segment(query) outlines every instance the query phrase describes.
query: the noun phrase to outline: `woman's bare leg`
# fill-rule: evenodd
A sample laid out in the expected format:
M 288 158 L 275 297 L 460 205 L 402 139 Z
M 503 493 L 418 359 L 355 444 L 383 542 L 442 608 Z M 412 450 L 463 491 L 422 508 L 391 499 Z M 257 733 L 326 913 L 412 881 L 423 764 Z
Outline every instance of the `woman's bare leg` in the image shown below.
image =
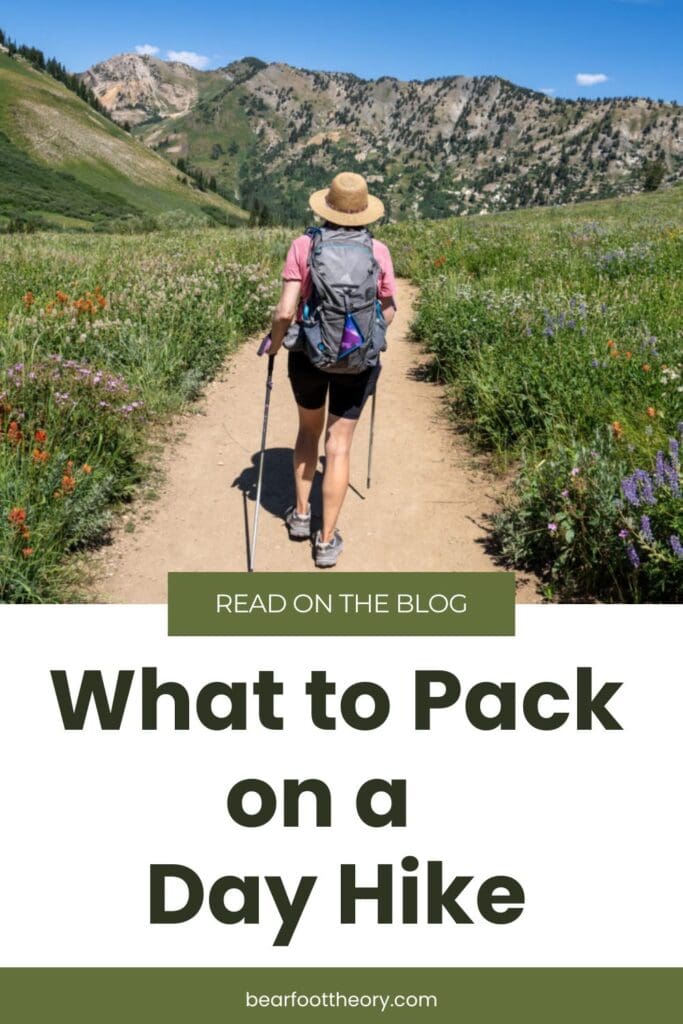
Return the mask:
M 341 508 L 348 488 L 349 478 L 350 452 L 354 432 L 358 421 L 330 415 L 328 418 L 325 445 L 326 460 L 323 481 L 323 516 L 322 543 L 328 543 L 332 540 Z
M 307 513 L 311 489 L 317 466 L 318 459 L 319 441 L 323 430 L 325 417 L 325 407 L 313 410 L 306 409 L 297 405 L 299 416 L 299 430 L 297 435 L 293 457 L 294 474 L 296 493 L 296 511 L 303 516 Z

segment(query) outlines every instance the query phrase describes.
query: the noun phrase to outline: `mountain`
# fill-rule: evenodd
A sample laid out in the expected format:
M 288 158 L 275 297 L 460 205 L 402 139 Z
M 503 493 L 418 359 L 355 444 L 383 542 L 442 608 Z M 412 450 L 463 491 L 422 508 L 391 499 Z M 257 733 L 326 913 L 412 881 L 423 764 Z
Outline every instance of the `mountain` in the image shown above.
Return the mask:
M 212 176 L 240 205 L 266 207 L 278 218 L 299 223 L 305 218 L 306 198 L 312 189 L 324 186 L 336 169 L 361 170 L 385 200 L 393 218 L 448 215 L 604 197 L 642 190 L 646 177 L 651 186 L 683 178 L 683 138 L 679 106 L 649 99 L 556 100 L 495 77 L 455 77 L 406 82 L 386 77 L 368 82 L 348 73 L 311 71 L 248 58 L 214 71 L 203 72 L 152 57 L 127 54 L 112 58 L 84 72 L 84 80 L 117 122 L 131 124 L 136 136 L 168 159 Z
M 244 219 L 244 212 L 212 191 L 200 191 L 193 182 L 107 117 L 103 116 L 70 89 L 20 54 L 9 55 L 5 47 L 0 48 L 0 225 L 26 221 L 46 226 L 76 227 L 111 226 L 134 228 L 154 217 L 164 216 L 172 221 L 192 216 L 199 222 L 235 223 Z

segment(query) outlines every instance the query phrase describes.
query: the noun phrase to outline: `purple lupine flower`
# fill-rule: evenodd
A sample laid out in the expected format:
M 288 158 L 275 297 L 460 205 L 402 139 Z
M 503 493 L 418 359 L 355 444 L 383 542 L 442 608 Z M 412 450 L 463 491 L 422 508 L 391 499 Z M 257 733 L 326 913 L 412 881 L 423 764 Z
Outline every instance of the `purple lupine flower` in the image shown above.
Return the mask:
M 641 564 L 639 555 L 636 549 L 633 544 L 629 544 L 626 551 L 629 560 L 634 568 L 638 568 Z
M 665 473 L 667 482 L 670 490 L 673 496 L 679 497 L 681 493 L 680 483 L 677 469 L 674 466 L 667 462 L 665 465 Z
M 629 532 L 627 529 L 623 529 L 619 531 L 618 536 L 620 539 L 624 540 L 629 536 Z
M 635 476 L 631 475 L 622 479 L 621 484 L 622 491 L 627 501 L 634 507 L 638 507 L 640 503 Z
M 665 481 L 665 463 L 663 451 L 659 450 L 656 454 L 655 467 L 655 482 L 657 487 L 661 487 Z
M 641 469 L 636 469 L 633 475 L 639 483 L 642 497 L 646 504 L 653 505 L 657 503 L 653 488 L 653 483 L 649 473 Z
M 677 534 L 672 534 L 669 539 L 669 542 L 672 549 L 677 558 L 682 559 L 683 557 L 683 546 Z
M 646 515 L 642 515 L 640 522 L 640 530 L 645 540 L 649 543 L 654 543 L 654 536 L 652 530 L 650 517 Z
M 670 438 L 669 443 L 669 450 L 672 462 L 677 468 L 680 463 L 680 449 L 679 442 L 674 438 Z
M 594 358 L 591 362 L 591 366 L 594 368 L 598 368 L 600 364 L 598 360 Z

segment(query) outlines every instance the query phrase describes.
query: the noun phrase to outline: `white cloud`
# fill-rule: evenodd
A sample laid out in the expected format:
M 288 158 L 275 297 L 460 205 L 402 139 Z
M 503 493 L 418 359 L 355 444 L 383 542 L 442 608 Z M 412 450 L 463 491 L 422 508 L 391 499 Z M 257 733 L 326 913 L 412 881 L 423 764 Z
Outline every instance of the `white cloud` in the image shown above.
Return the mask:
M 156 56 L 159 52 L 159 47 L 151 45 L 152 44 L 148 44 L 136 45 L 135 50 L 137 54 L 144 56 Z
M 601 73 L 578 73 L 576 76 L 577 85 L 586 87 L 604 83 L 608 81 L 608 75 Z
M 182 51 L 168 50 L 166 56 L 166 60 L 174 62 L 180 62 L 199 70 L 205 70 L 211 62 L 210 58 L 192 51 Z

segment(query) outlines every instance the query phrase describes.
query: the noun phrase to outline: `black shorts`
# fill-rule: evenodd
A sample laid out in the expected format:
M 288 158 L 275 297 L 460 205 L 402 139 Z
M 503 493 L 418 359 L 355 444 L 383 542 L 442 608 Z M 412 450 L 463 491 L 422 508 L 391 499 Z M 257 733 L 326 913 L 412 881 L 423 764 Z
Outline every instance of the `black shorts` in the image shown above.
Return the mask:
M 379 362 L 376 366 L 371 367 L 359 374 L 341 374 L 327 373 L 313 366 L 305 353 L 301 351 L 289 352 L 288 361 L 288 375 L 297 404 L 307 410 L 319 409 L 324 406 L 329 392 L 329 413 L 338 417 L 353 420 L 359 419 L 363 408 L 369 397 L 373 395 L 381 369 Z

